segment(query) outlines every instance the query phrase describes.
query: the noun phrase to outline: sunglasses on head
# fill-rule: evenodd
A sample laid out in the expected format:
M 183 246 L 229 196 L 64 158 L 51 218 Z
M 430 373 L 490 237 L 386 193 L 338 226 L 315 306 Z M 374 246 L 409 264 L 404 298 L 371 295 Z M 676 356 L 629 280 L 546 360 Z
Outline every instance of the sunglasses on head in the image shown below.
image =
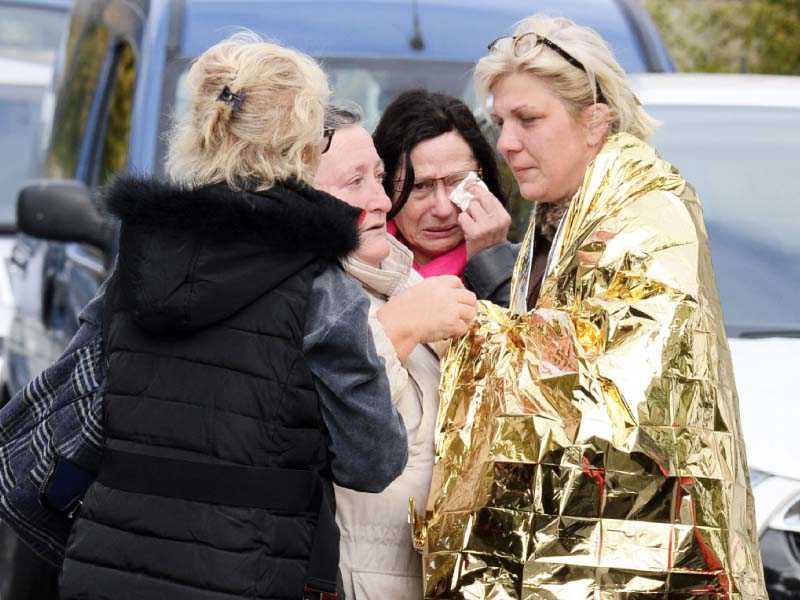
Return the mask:
M 321 154 L 326 153 L 329 149 L 331 145 L 332 139 L 335 132 L 335 129 L 331 127 L 325 127 L 323 130 L 322 140 L 320 142 L 320 150 Z
M 543 45 L 551 49 L 557 53 L 569 63 L 582 71 L 588 75 L 588 71 L 582 62 L 581 62 L 558 45 L 547 38 L 535 32 L 530 32 L 517 36 L 501 36 L 492 41 L 488 46 L 488 50 L 490 54 L 497 51 L 502 51 L 511 48 L 515 57 L 521 56 L 528 52 L 538 45 Z M 598 102 L 605 102 L 605 99 L 600 88 L 599 83 L 596 82 L 596 94 Z

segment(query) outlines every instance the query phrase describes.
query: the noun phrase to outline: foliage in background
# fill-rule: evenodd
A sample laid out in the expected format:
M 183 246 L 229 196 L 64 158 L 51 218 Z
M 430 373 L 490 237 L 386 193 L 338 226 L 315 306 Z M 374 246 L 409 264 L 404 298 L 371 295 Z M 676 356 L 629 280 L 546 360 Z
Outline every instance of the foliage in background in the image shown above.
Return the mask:
M 685 71 L 714 72 L 741 72 L 800 75 L 800 0 L 642 0 L 660 30 L 665 42 L 679 69 Z

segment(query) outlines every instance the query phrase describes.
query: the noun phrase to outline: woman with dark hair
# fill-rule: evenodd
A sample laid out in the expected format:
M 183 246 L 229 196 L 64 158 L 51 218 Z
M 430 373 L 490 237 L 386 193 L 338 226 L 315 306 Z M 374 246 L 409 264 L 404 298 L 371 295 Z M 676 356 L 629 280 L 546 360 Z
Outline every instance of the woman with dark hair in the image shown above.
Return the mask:
M 494 151 L 483 135 L 469 107 L 459 99 L 440 93 L 417 89 L 402 93 L 386 109 L 373 135 L 375 146 L 385 165 L 384 187 L 393 204 L 388 229 L 413 252 L 415 269 L 424 277 L 436 275 L 456 275 L 462 277 L 467 286 L 480 297 L 504 305 L 508 304 L 510 277 L 516 255 L 516 247 L 506 241 L 511 220 L 504 206 L 506 199 L 501 183 Z M 465 185 L 473 199 L 463 212 L 450 198 L 452 192 L 470 175 L 482 181 Z

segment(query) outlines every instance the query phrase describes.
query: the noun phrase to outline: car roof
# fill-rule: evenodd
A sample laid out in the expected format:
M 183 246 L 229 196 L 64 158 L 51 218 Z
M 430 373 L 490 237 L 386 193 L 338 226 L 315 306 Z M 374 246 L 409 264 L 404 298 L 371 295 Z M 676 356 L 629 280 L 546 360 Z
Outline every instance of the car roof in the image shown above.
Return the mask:
M 800 76 L 740 74 L 670 73 L 668 74 L 631 74 L 629 79 L 634 90 L 643 105 L 739 106 L 789 108 L 800 108 Z
M 329 0 L 206 0 L 185 0 L 186 17 L 182 49 L 187 56 L 194 56 L 231 33 L 234 27 L 243 25 L 284 45 L 299 48 L 316 56 L 462 61 L 472 63 L 486 53 L 487 44 L 498 36 L 510 34 L 516 22 L 540 10 L 549 14 L 566 16 L 581 24 L 590 25 L 604 36 L 628 70 L 643 71 L 648 69 L 640 45 L 639 34 L 618 0 L 550 0 L 533 5 L 525 0 L 418 0 L 341 0 L 334 3 Z M 424 47 L 416 51 L 409 44 L 414 32 L 414 8 L 415 4 Z
M 28 6 L 36 8 L 58 8 L 69 11 L 73 3 L 72 0 L 0 0 L 0 5 L 7 5 Z
M 518 11 L 521 5 L 525 8 L 524 14 L 534 14 L 537 8 L 522 0 L 493 0 L 488 7 L 486 0 L 416 0 L 417 5 L 424 4 L 463 8 L 474 8 Z M 549 4 L 544 10 L 553 10 L 562 6 L 581 6 L 595 8 L 615 4 L 616 0 L 558 0 Z M 411 10 L 414 0 L 336 0 L 336 5 L 361 4 L 404 5 Z M 290 0 L 291 5 L 310 4 L 320 5 L 320 0 Z M 286 0 L 249 0 L 250 2 L 265 5 L 282 3 Z M 188 0 L 197 4 L 219 4 L 219 0 Z M 329 0 L 324 3 L 331 3 Z

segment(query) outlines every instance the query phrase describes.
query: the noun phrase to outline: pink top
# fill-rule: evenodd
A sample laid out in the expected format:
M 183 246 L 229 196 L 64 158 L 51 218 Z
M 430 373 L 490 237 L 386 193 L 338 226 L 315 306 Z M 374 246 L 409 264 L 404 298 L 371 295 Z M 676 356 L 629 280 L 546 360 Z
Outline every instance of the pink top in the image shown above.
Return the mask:
M 449 275 L 454 275 L 460 277 L 467 263 L 466 243 L 462 242 L 451 250 L 437 257 L 426 264 L 421 266 L 414 262 L 413 267 L 424 279 L 432 276 Z M 407 242 L 399 232 L 397 227 L 393 220 L 387 221 L 387 232 L 395 237 L 402 243 L 407 246 Z

